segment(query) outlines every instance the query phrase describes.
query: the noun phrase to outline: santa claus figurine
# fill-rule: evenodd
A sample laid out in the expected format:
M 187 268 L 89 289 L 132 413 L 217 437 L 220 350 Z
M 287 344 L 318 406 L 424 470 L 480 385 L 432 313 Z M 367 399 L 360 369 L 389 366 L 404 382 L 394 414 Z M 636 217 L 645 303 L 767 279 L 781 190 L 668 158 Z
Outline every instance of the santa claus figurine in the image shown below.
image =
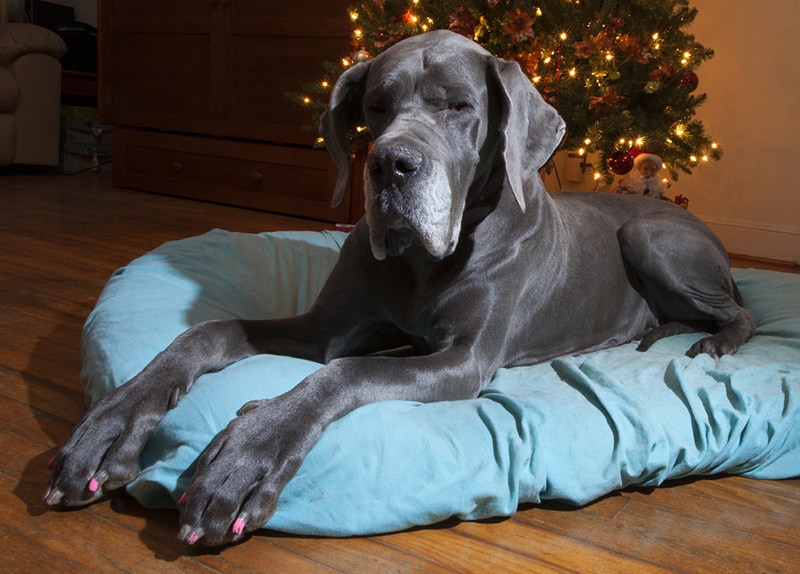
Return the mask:
M 633 158 L 633 169 L 621 179 L 615 191 L 619 193 L 665 199 L 664 194 L 666 188 L 658 173 L 663 167 L 662 157 L 650 152 L 632 149 L 630 153 Z

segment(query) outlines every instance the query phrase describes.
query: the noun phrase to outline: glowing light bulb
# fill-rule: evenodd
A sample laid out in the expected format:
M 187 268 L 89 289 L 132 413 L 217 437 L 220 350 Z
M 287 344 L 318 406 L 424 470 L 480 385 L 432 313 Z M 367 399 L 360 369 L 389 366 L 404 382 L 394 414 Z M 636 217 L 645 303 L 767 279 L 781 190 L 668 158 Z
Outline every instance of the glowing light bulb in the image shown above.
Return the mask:
M 613 60 L 614 59 L 614 55 L 610 52 L 608 52 L 605 57 L 606 60 L 609 61 Z
M 574 68 L 573 68 L 568 71 L 570 77 L 575 77 L 577 73 L 576 69 Z
M 715 150 L 718 149 L 719 146 L 718 145 L 716 142 L 714 142 L 711 144 L 711 148 Z
M 567 39 L 567 37 L 568 37 L 566 32 L 562 32 L 560 35 L 560 39 L 563 41 Z
M 587 137 L 584 141 L 584 144 L 588 146 L 589 145 L 591 144 L 591 140 L 588 138 Z
M 329 82 L 325 81 L 323 81 L 322 80 L 321 85 L 324 88 L 328 88 L 329 86 Z
M 539 8 L 537 7 L 536 11 L 536 15 L 537 17 L 541 17 L 543 14 L 541 8 Z
M 659 39 L 659 33 L 657 32 L 652 35 L 652 39 L 655 41 Z
M 341 62 L 343 66 L 344 67 L 348 67 L 353 64 L 352 63 L 348 58 L 343 58 Z
M 689 159 L 693 162 L 697 162 L 698 160 L 698 159 L 695 155 L 691 155 Z
M 535 84 L 540 82 L 541 80 L 541 76 L 534 76 L 532 80 Z
M 583 148 L 579 148 L 578 153 L 579 156 L 584 156 L 586 152 L 587 151 Z
M 302 100 L 304 104 L 308 104 L 312 101 L 311 100 L 309 97 L 305 96 Z
M 640 147 L 644 145 L 644 142 L 643 138 L 640 137 L 635 140 L 635 142 L 636 146 Z
M 359 16 L 358 12 L 353 11 L 351 12 L 350 13 L 350 17 L 352 21 L 354 21 L 358 20 Z
M 353 32 L 354 35 L 357 39 L 362 37 L 363 33 L 362 30 L 358 29 L 355 29 Z
M 601 174 L 599 172 L 595 172 L 593 178 L 596 181 L 600 179 L 601 178 Z

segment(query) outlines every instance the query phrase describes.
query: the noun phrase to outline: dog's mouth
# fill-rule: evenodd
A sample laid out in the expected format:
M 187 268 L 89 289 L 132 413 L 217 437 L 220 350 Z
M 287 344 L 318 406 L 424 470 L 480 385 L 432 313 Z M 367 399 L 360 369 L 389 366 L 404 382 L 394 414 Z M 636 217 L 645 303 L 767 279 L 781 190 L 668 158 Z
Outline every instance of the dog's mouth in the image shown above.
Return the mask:
M 395 257 L 400 255 L 415 242 L 414 232 L 408 227 L 405 226 L 396 228 L 390 228 L 386 230 L 384 243 L 386 256 Z
M 368 221 L 370 229 L 370 238 L 373 254 L 377 260 L 382 260 L 388 257 L 398 257 L 413 245 L 419 245 L 426 251 L 431 259 L 438 262 L 455 252 L 457 242 L 450 233 L 447 237 L 441 237 L 434 233 L 417 231 L 410 225 L 404 222 L 381 226 L 374 221 Z

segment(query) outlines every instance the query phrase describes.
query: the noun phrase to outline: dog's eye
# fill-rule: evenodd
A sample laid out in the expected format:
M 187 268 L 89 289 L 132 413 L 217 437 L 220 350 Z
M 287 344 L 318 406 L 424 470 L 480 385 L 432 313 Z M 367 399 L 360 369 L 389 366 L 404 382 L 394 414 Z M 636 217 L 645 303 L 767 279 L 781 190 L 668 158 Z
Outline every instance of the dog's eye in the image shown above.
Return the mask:
M 376 102 L 368 105 L 368 111 L 373 112 L 371 113 L 381 114 L 386 112 L 386 105 L 381 102 Z
M 458 112 L 468 107 L 468 104 L 464 102 L 454 102 L 448 104 L 448 109 L 449 111 Z

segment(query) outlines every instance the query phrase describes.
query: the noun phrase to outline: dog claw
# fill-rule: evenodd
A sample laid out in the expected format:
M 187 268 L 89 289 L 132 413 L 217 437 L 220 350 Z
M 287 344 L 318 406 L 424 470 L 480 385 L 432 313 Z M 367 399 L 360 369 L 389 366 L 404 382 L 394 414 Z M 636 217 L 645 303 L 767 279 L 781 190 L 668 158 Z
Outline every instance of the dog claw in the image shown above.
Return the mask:
M 179 532 L 178 538 L 190 545 L 193 545 L 197 543 L 203 535 L 202 529 L 193 529 L 188 525 L 181 528 Z
M 187 494 L 185 491 L 180 497 L 178 501 L 178 505 L 183 506 L 186 504 L 187 498 Z
M 47 489 L 43 497 L 43 501 L 50 506 L 54 506 L 59 504 L 64 497 L 64 493 L 57 489 Z
M 96 478 L 92 477 L 89 482 L 87 486 L 87 488 L 91 493 L 95 493 L 100 489 L 100 485 Z
M 246 519 L 245 515 L 240 515 L 234 522 L 232 526 L 231 530 L 235 536 L 239 537 L 243 535 L 246 524 Z

